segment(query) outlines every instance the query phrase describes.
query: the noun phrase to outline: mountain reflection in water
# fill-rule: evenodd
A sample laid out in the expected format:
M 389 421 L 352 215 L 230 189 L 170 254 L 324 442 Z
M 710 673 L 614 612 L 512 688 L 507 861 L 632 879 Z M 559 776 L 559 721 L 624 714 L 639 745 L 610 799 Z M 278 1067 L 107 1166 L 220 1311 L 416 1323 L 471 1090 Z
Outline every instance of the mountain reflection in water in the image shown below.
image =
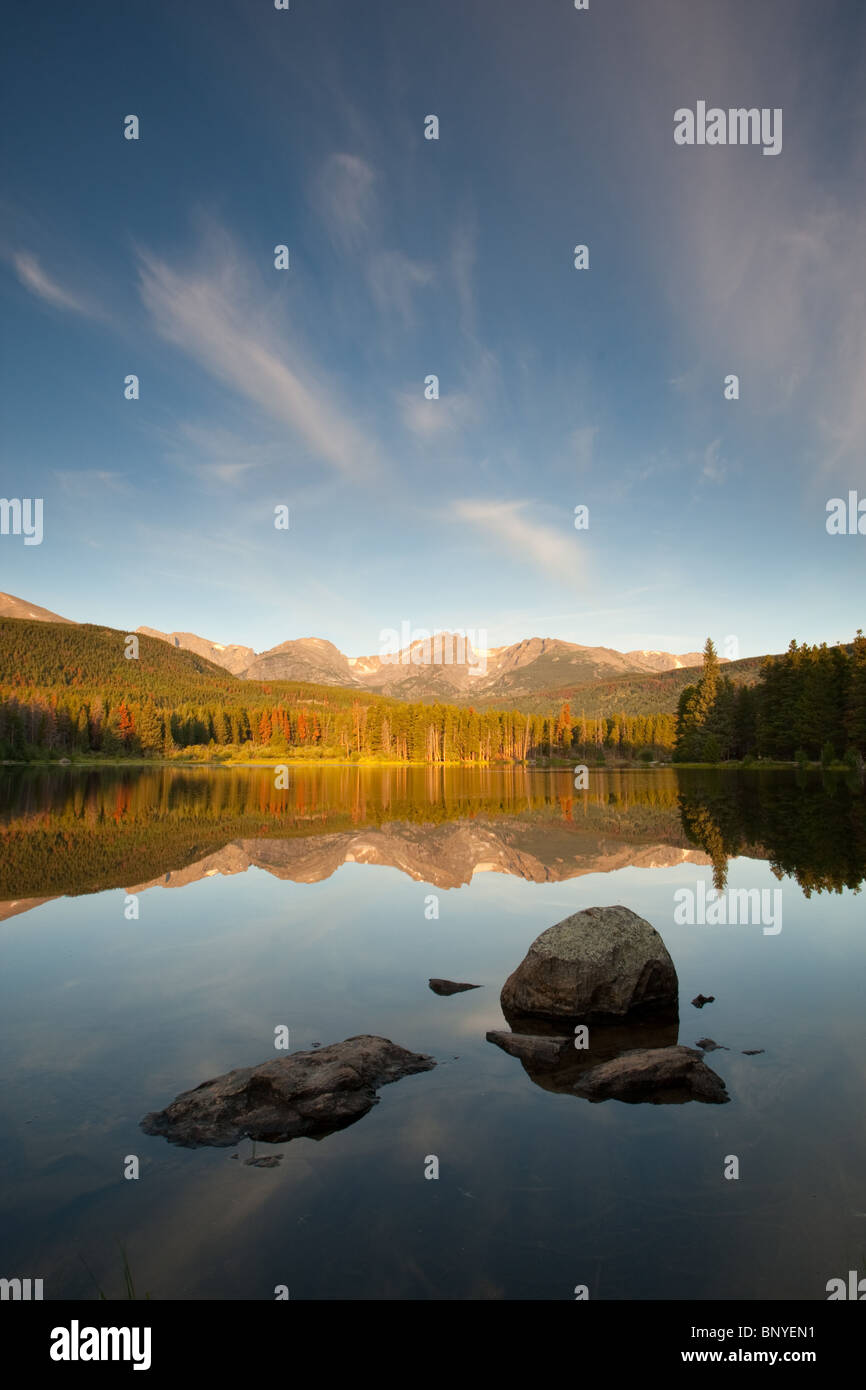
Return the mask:
M 0 1157 L 3 1267 L 38 1271 L 50 1299 L 122 1296 L 116 1245 L 128 1250 L 139 1286 L 156 1298 L 267 1299 L 282 1282 L 299 1298 L 564 1298 L 583 1281 L 597 1298 L 821 1298 L 833 1272 L 853 1268 L 864 1246 L 859 1182 L 866 1157 L 862 1096 L 864 935 L 856 890 L 864 876 L 864 790 L 853 778 L 779 771 L 591 770 L 589 791 L 575 792 L 570 770 L 292 767 L 289 788 L 276 790 L 273 769 L 0 767 L 0 1028 L 6 1099 Z M 436 1059 L 436 1069 L 389 1085 L 365 1117 L 318 1144 L 303 1136 L 275 1151 L 202 1147 L 193 1153 L 141 1132 L 139 1121 L 204 1081 L 273 1057 L 276 1024 L 290 1029 L 292 1055 L 369 1034 Z M 520 1022 L 503 1017 L 499 992 L 539 934 L 568 915 L 600 903 L 625 905 L 658 929 L 678 970 L 680 1019 L 590 1029 L 589 1046 L 515 1053 L 487 1040 Z M 671 1104 L 686 1095 L 587 1096 L 593 1071 L 636 1049 L 652 1053 L 677 1046 L 704 1050 L 731 1103 Z M 761 892 L 785 877 L 785 931 L 771 937 L 755 926 L 716 929 L 677 922 L 673 890 L 689 880 Z M 749 1180 L 724 1182 L 723 1155 L 743 1154 Z M 141 1155 L 143 1182 L 123 1181 L 122 1158 Z M 142 891 L 140 919 L 127 919 L 123 891 Z M 480 987 L 440 996 L 430 979 Z M 424 1158 L 441 1157 L 440 1182 L 425 1181 Z M 440 895 L 436 920 L 427 917 L 428 893 Z M 714 997 L 702 1012 L 690 1000 Z
M 857 888 L 866 874 L 866 822 L 862 784 L 852 777 L 748 771 L 592 771 L 590 790 L 575 792 L 571 773 L 512 767 L 498 769 L 307 767 L 292 769 L 288 788 L 276 790 L 273 769 L 3 769 L 0 775 L 0 917 L 10 916 L 46 900 L 122 887 L 134 893 L 159 884 L 176 888 L 209 876 L 241 873 L 253 866 L 294 882 L 322 882 L 347 862 L 387 865 L 442 889 L 458 887 L 480 872 L 512 874 L 534 882 L 552 882 L 620 868 L 712 863 L 715 887 L 724 888 L 728 860 L 741 855 L 768 860 L 777 876 L 792 875 L 806 892 Z

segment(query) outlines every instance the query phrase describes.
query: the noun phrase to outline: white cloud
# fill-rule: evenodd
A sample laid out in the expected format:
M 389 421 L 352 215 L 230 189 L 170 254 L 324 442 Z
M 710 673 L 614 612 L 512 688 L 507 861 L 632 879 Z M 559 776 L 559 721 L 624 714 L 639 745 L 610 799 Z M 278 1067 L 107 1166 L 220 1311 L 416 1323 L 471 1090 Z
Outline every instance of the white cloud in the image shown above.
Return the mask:
M 84 301 L 66 291 L 43 270 L 35 256 L 26 252 L 13 253 L 12 261 L 20 282 L 35 295 L 56 307 L 89 315 L 94 312 Z
M 707 391 L 721 401 L 724 375 L 735 372 L 741 380 L 741 403 L 726 410 L 792 416 L 806 456 L 821 460 L 819 468 L 845 478 L 866 452 L 866 259 L 866 187 L 862 178 L 866 104 L 859 95 L 847 103 L 842 136 L 827 118 L 827 94 L 839 80 L 835 55 L 810 41 L 816 7 L 801 4 L 803 23 L 780 32 L 774 6 L 752 6 L 749 43 L 721 6 L 702 6 L 700 23 L 689 22 L 695 7 L 678 2 L 663 9 L 684 11 L 678 20 L 658 14 L 659 6 L 635 6 L 633 20 L 618 38 L 618 61 L 629 77 L 629 97 L 611 117 L 608 147 L 611 177 L 630 190 L 630 213 L 672 311 L 677 370 L 665 372 L 672 390 L 704 401 Z M 691 106 L 698 95 L 714 103 L 783 106 L 787 137 L 779 159 L 764 159 L 756 149 L 682 149 L 673 144 L 673 111 L 681 105 Z M 780 457 L 766 465 L 791 471 L 791 460 Z
M 455 502 L 454 511 L 459 519 L 473 524 L 502 544 L 507 549 L 511 565 L 516 560 L 525 560 L 557 581 L 571 585 L 584 583 L 579 533 L 567 530 L 572 518 L 565 516 L 562 530 L 529 519 L 523 514 L 528 504 L 521 501 L 490 501 L 465 499 Z
M 372 167 L 359 157 L 344 153 L 331 155 L 322 167 L 313 183 L 312 200 L 326 226 L 333 242 L 342 250 L 353 254 L 373 236 L 379 220 L 375 186 L 377 177 Z
M 721 483 L 725 479 L 727 470 L 720 458 L 721 444 L 721 439 L 717 438 L 705 447 L 703 458 L 702 476 L 712 482 Z
M 366 161 L 355 155 L 340 153 L 329 157 L 319 171 L 312 185 L 312 201 L 334 244 L 343 252 L 354 257 L 362 266 L 369 291 L 380 313 L 385 317 L 398 319 L 407 327 L 411 325 L 414 315 L 413 299 L 416 292 L 430 284 L 433 278 L 431 266 L 413 260 L 401 250 L 384 249 L 382 231 L 383 215 L 377 188 L 380 176 Z
M 209 265 L 180 271 L 154 256 L 140 251 L 140 291 L 157 333 L 180 348 L 213 375 L 302 439 L 317 457 L 349 477 L 368 476 L 376 468 L 372 447 L 341 407 L 332 389 L 316 378 L 316 366 L 309 354 L 293 343 L 275 320 L 275 300 L 265 294 L 226 237 L 215 237 Z
M 277 442 L 255 443 L 223 427 L 184 422 L 179 427 L 178 434 L 171 442 L 168 459 L 182 467 L 191 468 L 203 478 L 213 478 L 230 485 L 241 482 L 250 471 L 276 467 L 284 456 L 284 447 Z
M 404 424 L 414 434 L 428 439 L 467 428 L 478 419 L 478 401 L 467 393 L 450 394 L 442 396 L 437 400 L 427 400 L 421 391 L 403 392 L 398 399 Z
M 460 375 L 461 389 L 454 389 L 455 383 L 449 378 L 440 381 L 440 396 L 438 400 L 426 400 L 421 384 L 397 394 L 398 406 L 406 427 L 419 437 L 428 439 L 459 432 L 467 432 L 487 418 L 495 408 L 496 395 L 500 385 L 499 365 L 493 354 L 477 345 L 471 363 Z
M 433 279 L 433 272 L 430 266 L 414 261 L 400 251 L 379 251 L 372 257 L 368 266 L 368 280 L 371 292 L 379 310 L 385 315 L 400 318 L 405 326 L 410 326 L 414 318 L 413 297 L 416 291 L 429 285 Z

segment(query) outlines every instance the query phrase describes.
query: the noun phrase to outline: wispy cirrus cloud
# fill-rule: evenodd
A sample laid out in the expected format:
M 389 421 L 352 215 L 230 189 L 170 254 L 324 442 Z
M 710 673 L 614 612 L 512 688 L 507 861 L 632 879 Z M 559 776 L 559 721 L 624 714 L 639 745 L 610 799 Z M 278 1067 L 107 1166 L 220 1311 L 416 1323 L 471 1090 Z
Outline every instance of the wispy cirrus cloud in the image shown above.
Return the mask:
M 273 469 L 279 464 L 284 456 L 284 447 L 277 442 L 254 442 L 223 427 L 185 421 L 180 424 L 176 436 L 171 439 L 167 457 L 171 462 L 195 472 L 198 476 L 232 486 L 241 483 L 250 472 Z
M 445 396 L 437 400 L 428 400 L 417 391 L 413 392 L 405 391 L 398 396 L 400 412 L 405 426 L 419 438 L 429 440 L 465 429 L 477 421 L 479 414 L 479 401 L 465 391 Z
M 573 540 L 565 526 L 561 529 L 531 519 L 525 514 L 529 504 L 524 501 L 464 499 L 454 503 L 454 512 L 460 520 L 474 525 L 508 552 L 511 569 L 519 558 L 527 561 L 535 568 L 562 583 L 583 585 L 585 574 L 576 531 Z
M 39 298 L 57 308 L 68 310 L 89 316 L 97 316 L 97 310 L 84 299 L 67 291 L 43 269 L 35 255 L 25 251 L 12 253 L 11 260 L 19 280 L 22 285 Z
M 81 498 L 85 499 L 98 489 L 120 493 L 130 491 L 130 484 L 126 475 L 116 471 L 86 468 L 77 470 L 54 469 L 53 474 L 63 492 L 73 493 Z
M 312 183 L 311 198 L 335 245 L 347 252 L 354 253 L 377 233 L 380 219 L 376 189 L 377 175 L 371 166 L 360 157 L 346 153 L 337 153 L 327 158 Z
M 361 268 L 366 287 L 380 316 L 408 329 L 414 323 L 414 299 L 417 292 L 431 284 L 434 277 L 433 267 L 385 244 L 384 231 L 386 209 L 379 192 L 382 176 L 363 157 L 345 152 L 337 152 L 327 158 L 312 181 L 309 197 L 333 245 L 341 252 L 353 258 Z
M 857 476 L 866 446 L 866 267 L 862 251 L 866 229 L 866 194 L 864 190 L 866 108 L 861 81 L 846 108 L 845 139 L 838 138 L 825 97 L 838 80 L 835 49 L 813 39 L 824 27 L 820 13 L 803 0 L 791 1 L 791 31 L 800 41 L 781 43 L 774 6 L 750 7 L 755 21 L 748 46 L 726 12 L 709 8 L 698 30 L 689 23 L 659 24 L 656 12 L 640 6 L 622 40 L 624 61 L 632 65 L 635 78 L 627 119 L 664 134 L 642 150 L 611 140 L 611 148 L 625 151 L 621 175 L 631 181 L 660 279 L 695 363 L 669 382 L 673 389 L 700 398 L 709 372 L 716 392 L 729 371 L 741 376 L 743 411 L 799 416 L 798 433 L 808 442 L 817 475 Z M 693 100 L 683 92 L 710 96 L 721 105 L 780 106 L 791 135 L 779 160 L 751 159 L 749 150 L 729 148 L 706 160 L 703 151 L 674 148 L 671 117 L 676 106 Z
M 459 374 L 459 387 L 448 379 L 439 381 L 440 396 L 434 400 L 427 399 L 420 386 L 397 393 L 397 403 L 404 425 L 418 438 L 428 441 L 459 432 L 465 433 L 487 421 L 494 411 L 501 386 L 500 364 L 494 354 L 475 343 L 471 362 Z
M 433 280 L 433 269 L 428 265 L 413 260 L 401 251 L 387 250 L 375 253 L 368 264 L 368 281 L 373 299 L 382 314 L 399 319 L 406 328 L 412 324 L 414 317 L 414 296 L 417 290 L 427 287 Z
M 374 447 L 350 415 L 308 350 L 299 346 L 279 320 L 277 305 L 226 235 L 214 233 L 208 253 L 195 266 L 180 269 L 147 252 L 139 251 L 140 293 L 158 335 L 175 344 L 205 370 L 301 439 L 318 458 L 352 479 L 368 477 L 379 469 Z
M 725 464 L 721 457 L 721 439 L 717 438 L 706 446 L 703 456 L 702 477 L 713 483 L 720 483 L 724 481 L 727 471 Z

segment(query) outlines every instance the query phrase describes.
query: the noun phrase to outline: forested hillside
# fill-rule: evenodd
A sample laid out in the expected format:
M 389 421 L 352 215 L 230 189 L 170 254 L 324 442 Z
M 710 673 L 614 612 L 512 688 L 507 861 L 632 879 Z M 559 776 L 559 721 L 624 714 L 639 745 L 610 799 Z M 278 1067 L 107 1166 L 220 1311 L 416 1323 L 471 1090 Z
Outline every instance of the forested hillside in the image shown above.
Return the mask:
M 714 762 L 754 756 L 782 759 L 861 759 L 866 751 L 866 641 L 861 632 L 850 646 L 790 646 L 784 656 L 720 665 L 711 641 L 706 644 L 703 671 L 680 671 L 577 690 L 552 713 L 404 701 L 331 685 L 242 680 L 200 656 L 145 636 L 138 637 L 138 655 L 127 658 L 131 637 L 112 629 L 0 618 L 0 758 L 16 760 L 77 755 L 172 757 L 291 757 L 470 763 L 567 758 L 597 762 L 608 757 Z M 679 693 L 677 712 L 623 712 L 628 695 L 661 687 Z
M 805 761 L 819 759 L 826 763 L 845 757 L 860 766 L 866 752 L 866 640 L 860 630 L 851 645 L 799 645 L 793 640 L 784 655 L 765 659 L 758 684 L 737 687 L 720 667 L 713 643 L 708 638 L 700 680 L 682 690 L 678 706 L 674 760 L 711 762 L 753 756 Z
M 633 715 L 675 714 L 682 689 L 698 680 L 701 668 L 697 666 L 689 668 L 680 668 L 652 674 L 636 673 L 611 679 L 578 684 L 559 685 L 538 691 L 519 700 L 520 707 L 527 712 L 549 714 L 559 709 L 564 702 L 592 717 L 607 714 L 614 710 L 625 711 Z M 741 659 L 725 663 L 723 671 L 736 685 L 754 685 L 760 678 L 763 663 L 767 658 L 762 656 Z M 482 709 L 486 702 L 482 699 L 476 702 Z
M 567 705 L 554 716 L 528 715 L 516 710 L 481 710 L 442 703 L 411 703 L 329 685 L 241 680 L 197 655 L 141 634 L 137 657 L 126 658 L 129 636 L 113 629 L 0 619 L 0 757 L 15 759 L 78 754 L 172 756 L 180 750 L 209 751 L 211 755 L 392 759 L 400 761 L 473 762 L 571 756 L 573 748 L 594 756 L 670 754 L 675 726 L 672 716 L 573 719 Z

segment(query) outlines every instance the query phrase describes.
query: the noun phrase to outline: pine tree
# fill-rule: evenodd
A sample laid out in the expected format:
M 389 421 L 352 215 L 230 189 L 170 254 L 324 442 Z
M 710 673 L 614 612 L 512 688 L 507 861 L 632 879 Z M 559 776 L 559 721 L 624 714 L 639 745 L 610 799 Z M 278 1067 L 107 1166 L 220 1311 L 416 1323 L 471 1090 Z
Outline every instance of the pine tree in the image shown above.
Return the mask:
M 114 709 L 103 723 L 101 735 L 101 751 L 108 756 L 116 756 L 126 750 L 120 731 L 120 719 L 118 711 Z
M 674 746 L 674 760 L 678 762 L 693 761 L 697 760 L 700 750 L 700 734 L 697 717 L 699 686 L 689 685 L 682 690 L 679 698 L 676 719 Z
M 166 756 L 170 756 L 175 750 L 175 744 L 173 724 L 173 719 L 170 711 L 166 710 L 163 719 L 163 751 Z
M 844 715 L 844 724 L 848 745 L 862 756 L 866 756 L 866 639 L 862 630 L 858 629 L 851 654 Z
M 703 729 L 715 702 L 719 678 L 719 663 L 717 653 L 712 641 L 708 636 L 703 651 L 703 666 L 702 673 L 698 686 L 698 695 L 695 710 L 695 718 L 699 729 Z
M 164 741 L 163 722 L 152 700 L 148 700 L 142 708 L 139 727 L 139 739 L 142 752 L 146 754 L 155 754 L 162 751 Z
M 86 706 L 80 705 L 75 727 L 74 744 L 79 751 L 90 751 L 91 737 L 90 722 Z

